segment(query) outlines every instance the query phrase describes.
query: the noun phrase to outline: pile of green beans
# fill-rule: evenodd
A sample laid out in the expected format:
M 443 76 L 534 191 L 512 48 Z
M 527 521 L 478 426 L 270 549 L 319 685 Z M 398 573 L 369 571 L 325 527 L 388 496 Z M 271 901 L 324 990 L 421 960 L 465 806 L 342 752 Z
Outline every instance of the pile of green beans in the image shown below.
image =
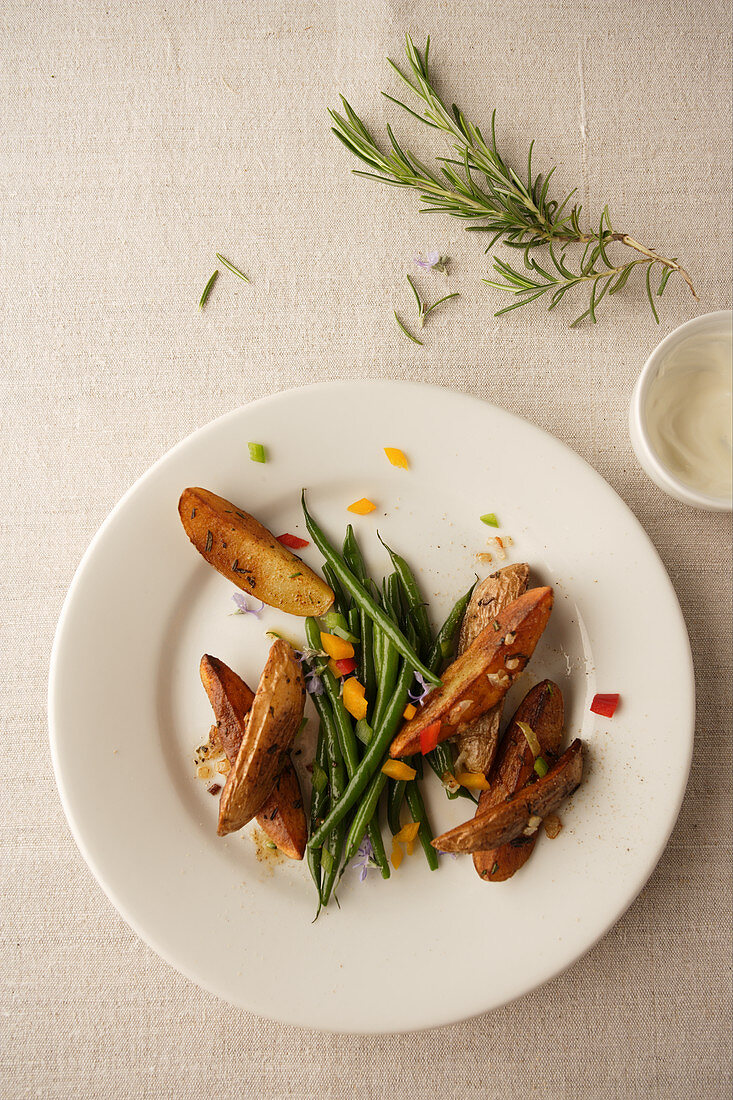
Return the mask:
M 457 602 L 434 639 L 426 606 L 407 561 L 384 543 L 394 568 L 378 589 L 369 575 L 352 526 L 348 526 L 341 553 L 331 544 L 307 508 L 303 494 L 303 509 L 309 534 L 325 558 L 323 574 L 335 594 L 334 608 L 347 621 L 350 634 L 358 638 L 355 674 L 365 689 L 368 725 L 359 724 L 358 732 L 341 696 L 342 685 L 322 655 L 320 631 L 324 629 L 315 618 L 306 618 L 306 634 L 311 671 L 320 677 L 323 693 L 311 695 L 320 720 L 314 769 L 307 860 L 319 896 L 318 909 L 327 905 L 347 864 L 356 856 L 366 836 L 371 843 L 371 859 L 385 879 L 391 877 L 380 826 L 380 803 L 385 802 L 387 819 L 392 835 L 401 831 L 401 810 L 405 801 L 412 821 L 419 824 L 418 836 L 430 870 L 438 869 L 438 856 L 431 844 L 433 834 L 419 786 L 422 775 L 422 757 L 405 760 L 418 772 L 413 780 L 392 780 L 381 769 L 389 758 L 389 747 L 401 724 L 417 672 L 428 685 L 440 683 L 438 672 L 453 653 L 456 635 L 474 586 Z M 445 742 L 427 756 L 429 763 L 440 779 L 453 768 L 452 750 Z

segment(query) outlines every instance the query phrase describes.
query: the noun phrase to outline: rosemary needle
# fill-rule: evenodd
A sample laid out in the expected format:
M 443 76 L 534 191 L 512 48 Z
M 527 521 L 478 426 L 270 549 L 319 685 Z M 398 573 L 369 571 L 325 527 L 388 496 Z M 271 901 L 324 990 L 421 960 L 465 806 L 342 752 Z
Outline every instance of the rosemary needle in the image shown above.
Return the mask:
M 424 347 L 423 342 L 409 332 L 400 319 L 396 311 L 393 311 L 396 322 L 403 333 L 413 342 Z
M 249 279 L 242 271 L 237 268 L 219 253 L 217 251 L 216 257 L 219 262 L 231 272 L 244 281 L 250 283 Z
M 205 305 L 219 273 L 217 268 L 211 276 L 205 286 L 199 302 L 199 309 L 202 309 Z

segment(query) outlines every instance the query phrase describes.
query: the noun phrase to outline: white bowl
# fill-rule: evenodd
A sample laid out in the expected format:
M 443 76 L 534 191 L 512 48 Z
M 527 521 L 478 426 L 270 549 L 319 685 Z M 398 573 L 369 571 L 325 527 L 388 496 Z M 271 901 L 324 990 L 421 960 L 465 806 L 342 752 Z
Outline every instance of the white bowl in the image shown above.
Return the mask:
M 730 495 L 723 498 L 705 494 L 680 481 L 661 460 L 651 443 L 647 426 L 646 411 L 650 389 L 664 361 L 670 352 L 691 336 L 696 334 L 717 335 L 731 339 L 733 316 L 731 310 L 723 310 L 696 317 L 678 327 L 659 344 L 647 360 L 634 389 L 629 412 L 629 427 L 632 446 L 639 462 L 652 481 L 670 496 L 693 507 L 714 511 L 732 511 L 733 500 Z

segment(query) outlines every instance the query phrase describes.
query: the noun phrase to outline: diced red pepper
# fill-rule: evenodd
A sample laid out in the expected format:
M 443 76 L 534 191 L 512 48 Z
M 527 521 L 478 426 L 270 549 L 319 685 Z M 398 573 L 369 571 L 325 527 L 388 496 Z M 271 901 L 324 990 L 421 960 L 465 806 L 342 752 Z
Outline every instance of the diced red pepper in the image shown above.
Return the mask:
M 596 694 L 593 699 L 590 709 L 593 713 L 609 718 L 613 717 L 620 700 L 620 694 Z
M 347 676 L 354 672 L 357 666 L 357 661 L 353 658 L 342 658 L 344 659 L 334 660 L 333 663 L 340 677 Z
M 420 733 L 420 748 L 423 756 L 435 749 L 438 743 L 441 726 L 441 722 L 437 720 L 424 728 Z
M 277 536 L 277 541 L 287 548 L 294 550 L 301 549 L 309 545 L 309 541 L 288 533 Z

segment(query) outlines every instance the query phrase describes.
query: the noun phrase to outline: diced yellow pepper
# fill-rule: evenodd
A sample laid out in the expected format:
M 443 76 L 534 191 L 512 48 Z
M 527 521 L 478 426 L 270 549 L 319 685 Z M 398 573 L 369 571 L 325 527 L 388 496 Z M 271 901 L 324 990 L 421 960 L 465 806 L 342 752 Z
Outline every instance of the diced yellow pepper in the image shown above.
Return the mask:
M 320 636 L 322 648 L 329 656 L 335 660 L 340 660 L 354 657 L 354 649 L 352 644 L 335 635 L 321 631 Z
M 415 846 L 414 841 L 411 841 L 406 843 L 406 855 L 411 856 L 414 852 Z
M 490 790 L 490 785 L 485 776 L 481 773 L 458 773 L 455 777 L 457 783 L 468 789 L 475 790 Z
M 393 840 L 391 856 L 391 861 L 395 869 L 398 869 L 402 862 L 404 857 L 404 854 L 399 844 Z
M 403 762 L 399 760 L 394 760 L 390 759 L 382 766 L 381 772 L 396 780 L 400 780 L 409 781 L 414 779 L 416 775 L 416 770 Z
M 418 834 L 420 825 L 420 822 L 410 822 L 402 827 L 394 836 L 394 840 L 407 843 L 413 843 Z
M 347 510 L 358 515 L 365 515 L 370 513 L 376 509 L 376 505 L 367 498 L 362 498 L 348 506 Z
M 403 716 L 406 720 L 410 720 L 414 717 L 417 712 L 417 708 L 412 704 L 408 704 L 403 712 Z
M 365 687 L 354 677 L 350 677 L 344 683 L 342 694 L 342 700 L 345 708 L 357 721 L 366 717 L 367 709 L 367 702 L 365 698 Z
M 397 448 L 389 447 L 385 447 L 384 451 L 388 459 L 393 466 L 405 469 L 405 470 L 409 469 L 408 461 L 403 451 Z

